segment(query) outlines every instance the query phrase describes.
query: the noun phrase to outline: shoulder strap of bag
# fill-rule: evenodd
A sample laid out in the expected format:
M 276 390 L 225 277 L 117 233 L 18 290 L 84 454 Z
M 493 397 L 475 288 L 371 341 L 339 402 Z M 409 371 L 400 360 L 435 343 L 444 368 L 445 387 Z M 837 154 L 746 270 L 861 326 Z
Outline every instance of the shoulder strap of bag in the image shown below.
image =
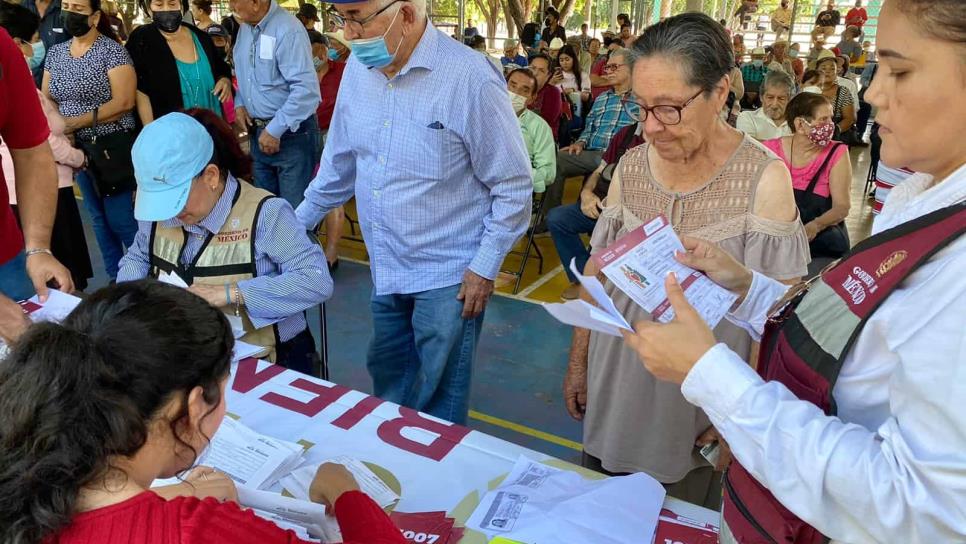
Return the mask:
M 845 144 L 835 143 L 827 154 L 823 162 L 814 175 L 806 189 L 806 193 L 813 193 L 816 185 L 831 159 L 839 147 Z

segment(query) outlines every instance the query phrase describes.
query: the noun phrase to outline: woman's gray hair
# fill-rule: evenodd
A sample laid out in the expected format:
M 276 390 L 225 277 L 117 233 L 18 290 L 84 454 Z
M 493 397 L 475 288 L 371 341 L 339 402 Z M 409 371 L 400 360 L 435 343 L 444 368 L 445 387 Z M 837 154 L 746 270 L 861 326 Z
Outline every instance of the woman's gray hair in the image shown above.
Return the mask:
M 630 49 L 625 48 L 621 47 L 614 50 L 610 53 L 610 58 L 617 56 L 621 57 L 625 63 L 629 65 L 633 65 L 636 59 L 635 53 Z
M 735 67 L 731 43 L 722 25 L 703 13 L 685 13 L 664 20 L 647 28 L 634 44 L 633 49 L 637 60 L 644 58 L 661 56 L 680 66 L 686 81 L 690 85 L 700 87 L 708 93 Z

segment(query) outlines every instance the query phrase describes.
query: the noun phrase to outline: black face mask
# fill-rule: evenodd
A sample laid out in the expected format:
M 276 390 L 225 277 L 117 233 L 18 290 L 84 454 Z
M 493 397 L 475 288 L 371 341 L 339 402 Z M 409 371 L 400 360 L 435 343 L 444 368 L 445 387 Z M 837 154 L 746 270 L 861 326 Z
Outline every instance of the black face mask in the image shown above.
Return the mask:
M 155 25 L 161 30 L 168 33 L 175 33 L 179 28 L 183 19 L 183 14 L 179 11 L 174 10 L 172 11 L 159 11 L 153 12 L 152 18 Z
M 86 35 L 91 29 L 91 25 L 89 22 L 90 15 L 88 15 L 67 11 L 62 11 L 65 31 L 72 37 L 78 37 Z

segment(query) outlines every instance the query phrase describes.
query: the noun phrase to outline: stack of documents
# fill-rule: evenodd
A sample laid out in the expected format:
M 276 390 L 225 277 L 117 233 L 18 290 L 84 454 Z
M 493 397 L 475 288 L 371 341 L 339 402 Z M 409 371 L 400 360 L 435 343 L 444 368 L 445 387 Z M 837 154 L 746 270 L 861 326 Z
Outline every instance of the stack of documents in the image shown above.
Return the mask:
M 490 538 L 498 536 L 530 544 L 546 544 L 566 542 L 592 542 L 596 544 L 638 544 L 652 541 L 665 495 L 663 485 L 644 473 L 593 481 L 586 480 L 577 473 L 556 468 L 521 456 L 513 469 L 501 485 L 486 494 L 465 525 L 469 528 L 480 530 Z
M 239 487 L 243 486 L 252 489 L 267 489 L 301 463 L 304 451 L 301 445 L 272 438 L 256 432 L 230 417 L 226 417 L 209 445 L 197 460 L 197 465 L 212 467 L 230 477 Z M 177 484 L 182 481 L 176 477 L 162 480 L 155 480 L 152 487 Z
M 684 252 L 684 247 L 665 216 L 660 216 L 617 240 L 604 251 L 593 257 L 604 275 L 633 301 L 650 314 L 655 321 L 666 323 L 674 319 L 674 311 L 668 299 L 664 285 L 666 274 L 674 273 L 688 301 L 711 328 L 715 327 L 726 314 L 738 297 L 715 283 L 704 274 L 680 263 L 674 258 L 675 252 Z M 563 323 L 619 337 L 622 330 L 630 330 L 631 326 L 616 307 L 597 278 L 582 275 L 576 268 L 575 261 L 571 261 L 570 268 L 598 306 L 579 300 L 558 304 L 543 304 L 548 312 Z
M 169 272 L 161 271 L 158 276 L 158 280 L 163 283 L 186 289 L 190 287 L 175 271 Z M 241 318 L 238 316 L 225 314 L 233 330 L 233 333 L 236 339 L 245 335 L 244 326 Z
M 304 540 L 322 539 L 327 542 L 340 542 L 342 538 L 336 521 L 332 518 L 325 515 L 325 509 L 323 505 L 284 496 L 278 493 L 254 489 L 239 485 L 237 489 L 239 504 L 253 510 L 255 514 L 274 523 L 283 529 L 289 529 L 293 531 Z
M 20 306 L 33 322 L 61 322 L 69 315 L 80 302 L 80 298 L 51 289 L 48 289 L 48 300 L 42 304 L 36 295 L 27 300 L 19 302 Z M 8 346 L 0 339 L 0 361 L 10 353 Z

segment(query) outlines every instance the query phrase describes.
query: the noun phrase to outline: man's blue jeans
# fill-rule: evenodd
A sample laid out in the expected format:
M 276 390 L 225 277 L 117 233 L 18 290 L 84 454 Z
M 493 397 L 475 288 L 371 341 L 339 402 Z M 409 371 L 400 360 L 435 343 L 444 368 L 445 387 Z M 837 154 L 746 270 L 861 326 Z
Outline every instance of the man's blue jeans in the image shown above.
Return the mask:
M 592 233 L 597 221 L 584 215 L 579 203 L 561 206 L 551 209 L 547 217 L 547 226 L 567 275 L 572 284 L 578 282 L 569 268 L 571 260 L 576 258 L 576 268 L 582 272 L 590 256 L 589 252 L 580 235 Z
M 76 181 L 82 193 L 85 208 L 91 217 L 93 230 L 101 253 L 106 273 L 111 280 L 117 279 L 118 264 L 124 253 L 124 249 L 132 245 L 138 230 L 138 224 L 134 217 L 133 191 L 106 197 L 101 197 L 94 188 L 95 179 L 89 171 L 81 170 L 77 172 Z
M 368 354 L 367 366 L 374 383 L 374 394 L 379 397 L 461 425 L 466 425 L 473 362 L 484 315 L 468 321 L 461 317 L 463 302 L 456 299 L 460 285 L 409 294 L 377 295 L 373 292 L 371 302 L 374 330 Z
M 253 161 L 255 185 L 285 199 L 295 208 L 303 201 L 305 191 L 312 178 L 314 170 L 319 161 L 318 155 L 320 132 L 316 116 L 314 114 L 300 124 L 298 131 L 288 131 L 281 137 L 278 154 L 270 155 L 263 154 L 258 144 L 258 137 L 265 128 L 257 127 L 250 134 L 250 151 Z
M 23 300 L 31 297 L 36 293 L 32 282 L 27 275 L 25 266 L 26 262 L 25 252 L 21 251 L 17 255 L 7 262 L 0 265 L 0 293 L 15 301 Z

